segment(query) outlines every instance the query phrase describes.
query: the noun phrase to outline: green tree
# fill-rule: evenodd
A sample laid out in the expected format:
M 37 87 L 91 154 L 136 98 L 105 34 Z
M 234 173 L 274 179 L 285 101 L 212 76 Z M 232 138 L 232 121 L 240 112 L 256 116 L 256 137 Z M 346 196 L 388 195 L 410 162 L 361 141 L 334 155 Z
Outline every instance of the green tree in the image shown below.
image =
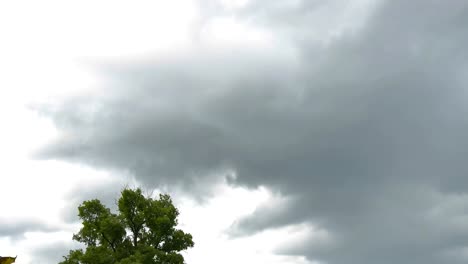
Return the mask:
M 85 201 L 78 207 L 78 215 L 82 222 L 82 227 L 79 232 L 73 235 L 73 239 L 84 244 L 86 249 L 71 250 L 60 264 L 184 264 L 184 259 L 180 252 L 194 246 L 192 236 L 177 228 L 179 211 L 174 205 L 169 195 L 161 194 L 157 200 L 143 195 L 141 189 L 124 189 L 118 201 L 118 213 L 113 213 L 97 199 Z

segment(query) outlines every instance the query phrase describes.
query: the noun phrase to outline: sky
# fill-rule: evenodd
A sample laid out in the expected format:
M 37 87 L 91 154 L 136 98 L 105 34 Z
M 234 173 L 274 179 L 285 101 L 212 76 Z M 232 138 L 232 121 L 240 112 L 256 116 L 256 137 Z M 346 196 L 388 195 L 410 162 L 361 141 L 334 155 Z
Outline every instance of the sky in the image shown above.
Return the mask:
M 69 250 L 81 246 L 70 239 L 80 228 L 76 208 L 84 200 L 98 198 L 111 207 L 123 186 L 142 187 L 145 191 L 170 192 L 180 212 L 180 227 L 194 236 L 195 247 L 184 252 L 187 263 L 355 264 L 415 264 L 466 263 L 468 259 L 468 73 L 468 3 L 463 0 L 235 0 L 111 1 L 16 0 L 0 2 L 0 147 L 0 211 L 0 256 L 18 255 L 18 264 L 56 264 Z

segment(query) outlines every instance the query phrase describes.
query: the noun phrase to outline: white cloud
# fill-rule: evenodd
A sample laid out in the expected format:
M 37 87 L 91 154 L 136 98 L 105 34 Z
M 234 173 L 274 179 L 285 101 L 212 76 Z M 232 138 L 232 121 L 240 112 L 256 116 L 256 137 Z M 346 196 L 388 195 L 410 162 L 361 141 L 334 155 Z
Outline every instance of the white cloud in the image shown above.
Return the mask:
M 189 199 L 180 201 L 181 219 L 181 227 L 193 234 L 196 245 L 190 250 L 187 259 L 188 263 L 217 263 L 221 261 L 228 264 L 247 263 L 292 263 L 303 264 L 310 263 L 300 256 L 285 256 L 272 254 L 272 252 L 288 247 L 288 244 L 306 242 L 313 228 L 310 224 L 293 225 L 276 229 L 271 229 L 252 235 L 232 238 L 228 235 L 228 231 L 234 223 L 243 217 L 252 214 L 258 206 L 267 203 L 272 203 L 281 198 L 262 186 L 256 189 L 247 189 L 239 187 L 234 187 L 223 183 L 218 185 L 213 198 L 201 205 L 195 203 Z

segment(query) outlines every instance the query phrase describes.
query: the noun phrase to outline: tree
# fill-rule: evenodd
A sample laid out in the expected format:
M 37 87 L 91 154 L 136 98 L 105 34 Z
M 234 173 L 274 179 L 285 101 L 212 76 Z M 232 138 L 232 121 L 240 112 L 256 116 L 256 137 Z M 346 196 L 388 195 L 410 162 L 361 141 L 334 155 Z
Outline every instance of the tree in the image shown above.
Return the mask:
M 78 215 L 82 222 L 82 227 L 79 232 L 73 235 L 73 239 L 84 244 L 86 249 L 71 250 L 60 264 L 184 264 L 184 259 L 180 252 L 194 246 L 191 235 L 176 228 L 179 212 L 173 203 L 169 195 L 165 194 L 159 195 L 159 200 L 143 195 L 141 189 L 125 189 L 121 192 L 121 196 L 118 201 L 118 213 L 113 213 L 97 199 L 85 201 L 78 207 Z
M 17 257 L 16 255 L 16 257 L 12 258 L 14 257 L 0 257 L 0 264 L 9 264 L 14 263 Z

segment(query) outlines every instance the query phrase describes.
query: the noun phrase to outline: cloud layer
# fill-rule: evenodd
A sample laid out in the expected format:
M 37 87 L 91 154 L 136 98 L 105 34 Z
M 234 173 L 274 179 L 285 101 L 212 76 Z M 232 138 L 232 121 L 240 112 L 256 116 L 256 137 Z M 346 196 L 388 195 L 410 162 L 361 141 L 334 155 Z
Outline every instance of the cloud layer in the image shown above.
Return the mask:
M 45 223 L 38 221 L 24 221 L 0 219 L 0 237 L 8 237 L 14 239 L 19 239 L 23 237 L 26 232 L 40 232 L 38 231 L 47 232 L 57 231 L 59 227 L 54 227 Z
M 134 63 L 116 64 L 103 67 L 109 86 L 96 95 L 70 99 L 58 105 L 41 107 L 41 111 L 53 118 L 62 136 L 41 153 L 42 157 L 67 159 L 100 167 L 130 171 L 142 182 L 156 186 L 162 184 L 181 184 L 187 186 L 215 172 L 235 173 L 234 183 L 246 186 L 264 185 L 292 197 L 292 202 L 279 213 L 270 207 L 259 208 L 255 214 L 239 223 L 239 228 L 249 232 L 301 222 L 313 223 L 330 234 L 330 241 L 288 248 L 282 253 L 306 255 L 310 260 L 320 260 L 331 264 L 354 263 L 466 263 L 466 244 L 468 240 L 468 205 L 466 167 L 468 131 L 466 93 L 468 62 L 465 49 L 468 44 L 468 5 L 463 1 L 382 1 L 374 5 L 359 0 L 345 7 L 332 1 L 297 1 L 289 6 L 279 6 L 282 1 L 252 1 L 241 7 L 223 11 L 263 33 L 261 40 L 229 46 L 203 42 L 204 33 L 215 18 L 210 12 L 200 26 L 202 41 L 191 50 Z M 328 23 L 326 18 L 334 15 L 339 18 Z

